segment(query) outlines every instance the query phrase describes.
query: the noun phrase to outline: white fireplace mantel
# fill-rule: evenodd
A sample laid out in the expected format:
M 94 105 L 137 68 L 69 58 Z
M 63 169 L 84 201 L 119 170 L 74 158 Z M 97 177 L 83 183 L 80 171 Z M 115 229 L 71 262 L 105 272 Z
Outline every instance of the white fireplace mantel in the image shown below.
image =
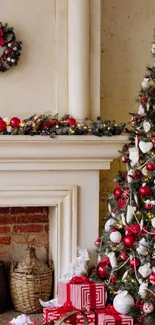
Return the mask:
M 105 137 L 100 138 L 92 135 L 80 136 L 58 136 L 53 139 L 41 136 L 0 136 L 0 146 L 1 150 L 0 157 L 0 170 L 66 170 L 101 170 L 110 169 L 110 165 L 111 161 L 119 156 L 119 151 L 127 140 L 127 136 L 123 135 L 119 136 Z
M 126 136 L 122 136 L 104 137 L 100 138 L 93 136 L 58 136 L 53 139 L 41 136 L 14 136 L 0 135 L 0 206 L 6 207 L 15 206 L 49 206 L 49 258 L 53 258 L 55 269 L 55 284 L 62 273 L 66 271 L 69 264 L 75 261 L 76 255 L 77 245 L 88 249 L 93 263 L 95 260 L 93 243 L 98 235 L 99 223 L 99 170 L 106 169 L 110 169 L 110 162 L 114 159 L 119 156 L 119 151 L 127 140 Z

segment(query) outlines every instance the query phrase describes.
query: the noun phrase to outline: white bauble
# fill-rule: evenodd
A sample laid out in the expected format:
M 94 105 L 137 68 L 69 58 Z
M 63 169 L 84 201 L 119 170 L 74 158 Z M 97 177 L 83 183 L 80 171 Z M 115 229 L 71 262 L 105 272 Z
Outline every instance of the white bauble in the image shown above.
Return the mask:
M 110 232 L 111 231 L 111 227 L 116 224 L 116 220 L 112 218 L 111 218 L 107 220 L 104 227 L 105 232 Z
M 143 83 L 141 84 L 143 89 L 147 89 L 151 86 L 151 82 L 150 82 L 149 78 L 143 78 L 145 79 L 141 82 Z
M 5 117 L 4 116 L 3 121 L 5 121 L 8 126 L 10 123 L 10 118 L 9 117 Z
M 143 107 L 141 103 L 138 109 L 138 114 L 140 115 L 144 115 L 145 113 L 144 107 Z
M 152 142 L 148 142 L 140 141 L 139 143 L 139 147 L 140 149 L 144 154 L 151 150 L 153 147 L 153 143 Z
M 150 131 L 151 125 L 149 121 L 145 121 L 144 120 L 143 125 L 144 130 L 146 133 Z
M 153 312 L 154 311 L 154 307 L 152 303 L 146 302 L 143 304 L 143 309 L 144 313 L 148 314 Z
M 113 231 L 115 232 L 111 232 L 110 236 L 110 240 L 114 243 L 120 243 L 122 238 L 122 236 L 120 232 L 118 231 Z
M 152 227 L 155 228 L 155 216 L 151 221 Z
M 133 297 L 129 294 L 128 295 L 128 291 L 123 291 L 119 293 L 115 296 L 115 297 L 113 301 L 113 305 L 115 309 L 118 313 L 125 314 L 127 314 L 131 307 L 134 306 L 134 301 Z

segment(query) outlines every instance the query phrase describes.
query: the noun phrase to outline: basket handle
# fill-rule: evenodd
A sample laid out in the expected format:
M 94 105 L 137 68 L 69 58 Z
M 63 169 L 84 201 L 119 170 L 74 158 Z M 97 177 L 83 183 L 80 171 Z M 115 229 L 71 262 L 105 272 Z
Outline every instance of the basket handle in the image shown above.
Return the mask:
M 62 324 L 63 321 L 67 319 L 67 318 L 72 316 L 80 312 L 84 318 L 84 325 L 88 325 L 88 319 L 85 313 L 79 310 L 76 310 L 72 311 L 68 313 L 63 316 L 57 321 L 56 320 L 55 325 L 59 325 Z

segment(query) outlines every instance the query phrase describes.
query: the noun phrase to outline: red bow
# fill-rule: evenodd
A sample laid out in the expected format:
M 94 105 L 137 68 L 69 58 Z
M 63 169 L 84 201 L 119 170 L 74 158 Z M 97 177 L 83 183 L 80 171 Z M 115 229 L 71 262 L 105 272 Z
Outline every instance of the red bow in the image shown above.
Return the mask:
M 3 47 L 5 43 L 4 38 L 3 40 L 3 35 L 4 35 L 3 31 L 0 27 L 0 46 L 2 46 Z
M 70 280 L 69 284 L 90 284 L 91 282 L 87 276 L 75 276 Z
M 61 307 L 56 307 L 56 311 L 58 311 L 60 313 L 64 313 L 64 314 L 68 312 L 76 310 L 76 309 L 72 304 L 71 302 L 65 302 L 64 305 L 60 306 Z
M 104 310 L 104 314 L 105 313 L 109 315 L 119 315 L 119 314 L 115 309 L 114 307 L 109 304 Z

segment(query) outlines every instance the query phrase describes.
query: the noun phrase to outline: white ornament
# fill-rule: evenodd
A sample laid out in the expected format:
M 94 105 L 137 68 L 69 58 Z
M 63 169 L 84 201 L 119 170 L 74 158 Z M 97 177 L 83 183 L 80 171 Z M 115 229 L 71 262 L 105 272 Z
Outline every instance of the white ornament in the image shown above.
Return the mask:
M 151 84 L 150 80 L 148 79 L 150 78 L 144 78 L 144 80 L 142 82 L 142 87 L 143 89 L 147 89 L 150 88 Z
M 7 126 L 7 128 L 6 128 L 8 133 L 11 133 L 12 129 L 12 127 L 11 126 Z
M 121 214 L 122 223 L 125 227 L 126 224 L 126 221 L 124 213 Z
M 128 205 L 127 208 L 126 220 L 128 224 L 132 221 L 134 214 L 134 207 L 133 207 L 130 205 Z
M 139 151 L 137 147 L 132 147 L 134 148 L 129 148 L 129 159 L 130 159 L 132 163 L 132 167 L 133 166 L 138 163 L 139 159 Z
M 11 47 L 12 43 L 8 43 L 8 47 Z
M 151 50 L 152 54 L 155 54 L 155 44 L 152 44 L 152 49 Z
M 138 197 L 136 193 L 134 193 L 134 199 L 136 204 L 138 205 Z
M 147 293 L 148 283 L 142 282 L 139 287 L 139 292 L 137 293 L 141 296 L 140 297 L 144 299 L 147 295 Z
M 10 123 L 10 118 L 9 117 L 5 117 L 4 116 L 3 121 L 5 121 L 8 126 Z
M 153 304 L 148 302 L 145 302 L 143 305 L 143 309 L 144 313 L 149 314 L 153 312 L 154 308 Z
M 128 295 L 128 291 L 123 291 L 119 293 L 118 293 L 115 297 L 113 301 L 113 305 L 115 309 L 118 313 L 125 314 L 127 314 L 132 306 L 134 306 L 134 301 L 133 297 L 129 294 Z
M 149 131 L 151 127 L 151 125 L 149 121 L 145 121 L 144 120 L 143 125 L 144 130 L 146 133 L 149 132 Z
M 144 278 L 148 277 L 152 272 L 152 270 L 150 264 L 151 263 L 147 263 L 139 267 L 138 271 L 142 276 Z
M 153 147 L 153 143 L 152 142 L 148 142 L 140 141 L 139 143 L 139 147 L 140 149 L 144 154 L 151 150 Z
M 120 243 L 122 238 L 122 236 L 120 232 L 118 231 L 113 231 L 115 232 L 111 232 L 110 236 L 110 240 L 114 243 Z
M 111 208 L 111 204 L 109 202 L 108 205 L 108 210 L 110 214 L 112 212 Z
M 104 227 L 105 232 L 110 232 L 113 225 L 114 226 L 116 224 L 116 220 L 112 218 L 111 218 L 107 220 Z
M 149 244 L 148 243 L 145 239 L 146 238 L 142 238 L 139 242 L 139 245 L 136 250 L 138 253 L 139 254 L 143 256 L 146 256 L 148 253 L 148 248 Z
M 134 171 L 135 170 L 131 169 L 129 171 L 128 169 L 127 175 L 127 179 L 128 183 L 131 183 L 133 179 Z
M 138 114 L 140 115 L 144 115 L 145 113 L 144 107 L 143 107 L 141 103 L 138 109 Z
M 17 49 L 17 47 L 13 47 L 13 50 L 16 51 Z
M 7 61 L 10 62 L 11 60 L 10 56 L 9 58 L 8 56 Z
M 108 257 L 110 261 L 111 266 L 112 268 L 116 268 L 117 267 L 117 263 L 116 256 L 114 252 L 110 252 L 108 255 Z
M 142 174 L 145 176 L 149 175 L 148 174 L 148 171 L 145 166 L 142 170 Z
M 124 281 L 124 280 L 128 275 L 128 270 L 123 274 L 122 281 Z
M 155 228 L 155 216 L 151 221 L 152 227 Z
M 14 63 L 15 61 L 15 59 L 11 59 L 11 62 Z

